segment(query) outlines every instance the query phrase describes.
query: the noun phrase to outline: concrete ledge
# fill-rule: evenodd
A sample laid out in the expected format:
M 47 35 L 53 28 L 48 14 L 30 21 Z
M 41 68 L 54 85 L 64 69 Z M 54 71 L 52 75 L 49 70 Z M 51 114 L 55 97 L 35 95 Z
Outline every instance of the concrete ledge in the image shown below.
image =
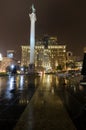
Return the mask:
M 46 91 L 46 88 L 45 90 L 38 88 L 36 92 L 31 100 L 31 101 L 25 110 L 15 127 L 14 130 L 76 130 L 75 126 L 73 125 L 72 121 L 69 116 L 60 98 L 60 97 L 49 91 Z

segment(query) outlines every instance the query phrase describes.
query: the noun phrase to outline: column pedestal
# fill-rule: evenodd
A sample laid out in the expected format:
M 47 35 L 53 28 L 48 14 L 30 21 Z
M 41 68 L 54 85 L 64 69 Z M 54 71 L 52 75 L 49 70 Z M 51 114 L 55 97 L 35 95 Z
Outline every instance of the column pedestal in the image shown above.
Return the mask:
M 35 72 L 35 64 L 29 64 L 29 74 L 34 74 Z

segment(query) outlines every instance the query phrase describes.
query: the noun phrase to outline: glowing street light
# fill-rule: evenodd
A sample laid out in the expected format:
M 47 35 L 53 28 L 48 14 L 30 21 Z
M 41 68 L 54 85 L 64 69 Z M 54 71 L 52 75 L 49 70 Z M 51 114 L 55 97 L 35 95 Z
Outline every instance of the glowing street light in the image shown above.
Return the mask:
M 4 60 L 3 59 L 1 52 L 0 55 L 0 61 Z

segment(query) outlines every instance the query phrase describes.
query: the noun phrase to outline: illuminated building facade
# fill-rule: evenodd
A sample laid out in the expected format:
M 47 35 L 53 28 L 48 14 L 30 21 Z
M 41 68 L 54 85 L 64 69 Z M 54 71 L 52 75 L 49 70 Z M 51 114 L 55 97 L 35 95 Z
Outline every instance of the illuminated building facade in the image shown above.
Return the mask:
M 14 64 L 16 64 L 16 61 L 12 58 L 14 58 L 14 50 L 7 50 L 7 57 L 3 57 L 3 56 L 0 52 L 0 72 L 6 72 L 6 68 L 11 65 Z
M 43 69 L 47 71 L 49 70 L 53 70 L 52 71 L 56 69 L 56 66 L 60 65 L 63 66 L 64 70 L 66 66 L 66 45 L 62 45 L 57 43 L 57 41 L 56 37 L 51 37 L 47 38 L 47 37 L 43 40 L 37 41 L 35 47 L 35 66 L 37 70 L 39 70 Z M 24 45 L 22 45 L 22 53 L 21 62 L 21 66 L 28 66 L 30 62 L 30 46 Z
M 0 72 L 6 72 L 6 67 L 12 65 L 10 64 L 15 64 L 15 60 L 14 62 L 13 59 L 7 57 L 3 57 L 2 61 L 0 61 Z

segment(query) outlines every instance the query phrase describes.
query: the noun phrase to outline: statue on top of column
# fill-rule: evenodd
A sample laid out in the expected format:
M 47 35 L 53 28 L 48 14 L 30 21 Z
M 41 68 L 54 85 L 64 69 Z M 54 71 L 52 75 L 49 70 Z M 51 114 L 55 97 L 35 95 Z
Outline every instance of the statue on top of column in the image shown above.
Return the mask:
M 36 12 L 36 8 L 35 10 L 33 3 L 32 6 L 32 13 L 35 13 Z

